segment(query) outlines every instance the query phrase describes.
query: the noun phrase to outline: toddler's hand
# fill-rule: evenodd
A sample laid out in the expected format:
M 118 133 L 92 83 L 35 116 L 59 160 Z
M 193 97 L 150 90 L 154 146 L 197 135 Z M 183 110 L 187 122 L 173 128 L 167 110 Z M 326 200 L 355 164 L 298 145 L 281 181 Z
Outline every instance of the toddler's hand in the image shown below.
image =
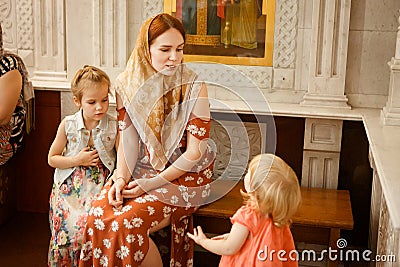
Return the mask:
M 230 233 L 226 233 L 226 234 L 215 236 L 210 239 L 214 240 L 224 240 L 228 238 L 229 234 Z
M 197 230 L 195 227 L 193 230 L 193 234 L 189 233 L 187 233 L 188 237 L 194 240 L 197 244 L 201 245 L 201 243 L 202 241 L 207 239 L 207 237 L 203 232 L 201 226 L 197 226 Z
M 98 164 L 99 160 L 99 156 L 97 150 L 90 150 L 90 148 L 89 147 L 85 147 L 80 151 L 76 157 L 79 166 L 95 166 Z

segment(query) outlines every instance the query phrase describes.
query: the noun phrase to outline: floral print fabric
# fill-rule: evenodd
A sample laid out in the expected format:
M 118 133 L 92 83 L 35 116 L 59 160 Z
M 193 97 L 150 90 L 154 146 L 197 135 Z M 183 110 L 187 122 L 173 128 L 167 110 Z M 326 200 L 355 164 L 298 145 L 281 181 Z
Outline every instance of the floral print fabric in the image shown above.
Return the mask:
M 99 198 L 95 201 L 89 213 L 84 243 L 82 249 L 80 266 L 108 266 L 112 267 L 116 266 L 131 267 L 140 265 L 147 253 L 149 246 L 149 230 L 169 216 L 171 220 L 171 241 L 170 266 L 193 266 L 193 242 L 187 237 L 186 233 L 192 230 L 192 223 L 191 216 L 195 207 L 206 200 L 210 192 L 209 184 L 211 180 L 214 154 L 210 147 L 195 167 L 196 171 L 186 173 L 171 183 L 132 199 L 126 199 L 121 210 L 115 209 L 108 204 L 107 194 L 111 184 L 106 185 Z M 134 172 L 132 176 L 139 178 L 150 178 L 157 175 L 157 171 L 152 168 L 149 162 L 148 152 L 145 145 L 141 142 L 139 155 Z M 188 122 L 187 129 L 191 129 L 195 127 L 205 129 L 205 133 L 195 134 L 196 138 L 203 139 L 209 136 L 210 121 L 206 121 L 196 118 Z M 173 162 L 186 149 L 186 131 L 177 149 L 170 160 Z
M 84 230 L 86 225 L 87 215 L 91 207 L 91 204 L 102 188 L 105 180 L 109 173 L 109 171 L 102 163 L 95 167 L 79 167 L 58 187 L 54 182 L 50 198 L 50 207 L 49 220 L 52 233 L 50 243 L 48 257 L 48 266 L 78 266 L 80 253 Z

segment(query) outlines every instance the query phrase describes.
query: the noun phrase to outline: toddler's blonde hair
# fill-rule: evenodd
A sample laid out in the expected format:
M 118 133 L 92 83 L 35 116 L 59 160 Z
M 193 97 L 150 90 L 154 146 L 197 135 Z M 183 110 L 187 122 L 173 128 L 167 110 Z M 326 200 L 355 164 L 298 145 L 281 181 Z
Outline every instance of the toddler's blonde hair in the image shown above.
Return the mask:
M 109 76 L 105 72 L 98 68 L 90 65 L 85 65 L 83 68 L 78 70 L 75 74 L 71 83 L 71 90 L 74 96 L 80 101 L 82 100 L 83 92 L 86 88 L 92 86 L 92 83 L 106 83 L 109 89 L 110 94 L 110 86 L 111 84 Z
M 280 158 L 272 154 L 259 154 L 253 158 L 249 164 L 248 170 L 250 177 L 249 192 L 241 192 L 245 199 L 245 203 L 255 210 L 264 215 L 270 216 L 276 226 L 281 227 L 286 225 L 290 225 L 293 216 L 297 210 L 301 200 L 301 195 L 299 183 L 296 175 L 292 168 Z

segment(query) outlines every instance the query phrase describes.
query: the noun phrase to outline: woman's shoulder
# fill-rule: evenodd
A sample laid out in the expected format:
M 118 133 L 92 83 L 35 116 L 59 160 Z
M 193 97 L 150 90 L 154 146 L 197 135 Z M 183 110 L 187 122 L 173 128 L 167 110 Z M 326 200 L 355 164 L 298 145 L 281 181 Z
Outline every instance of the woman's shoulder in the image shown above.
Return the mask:
M 19 69 L 18 60 L 16 56 L 11 54 L 9 54 L 0 57 L 0 76 L 2 76 L 8 72 L 13 70 L 15 69 Z

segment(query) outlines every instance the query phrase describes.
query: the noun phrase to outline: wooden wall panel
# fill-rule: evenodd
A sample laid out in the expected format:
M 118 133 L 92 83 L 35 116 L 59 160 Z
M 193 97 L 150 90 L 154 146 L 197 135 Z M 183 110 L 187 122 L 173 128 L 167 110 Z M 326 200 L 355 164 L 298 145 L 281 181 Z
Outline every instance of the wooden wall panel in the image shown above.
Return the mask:
M 49 212 L 49 207 L 48 201 L 53 181 L 54 169 L 47 164 L 47 157 L 50 146 L 55 136 L 60 120 L 61 109 L 60 106 L 60 93 L 55 91 L 36 91 L 35 108 L 36 122 L 36 128 L 30 135 L 26 136 L 25 145 L 21 157 L 22 158 L 21 167 L 18 179 L 18 211 L 45 212 Z

